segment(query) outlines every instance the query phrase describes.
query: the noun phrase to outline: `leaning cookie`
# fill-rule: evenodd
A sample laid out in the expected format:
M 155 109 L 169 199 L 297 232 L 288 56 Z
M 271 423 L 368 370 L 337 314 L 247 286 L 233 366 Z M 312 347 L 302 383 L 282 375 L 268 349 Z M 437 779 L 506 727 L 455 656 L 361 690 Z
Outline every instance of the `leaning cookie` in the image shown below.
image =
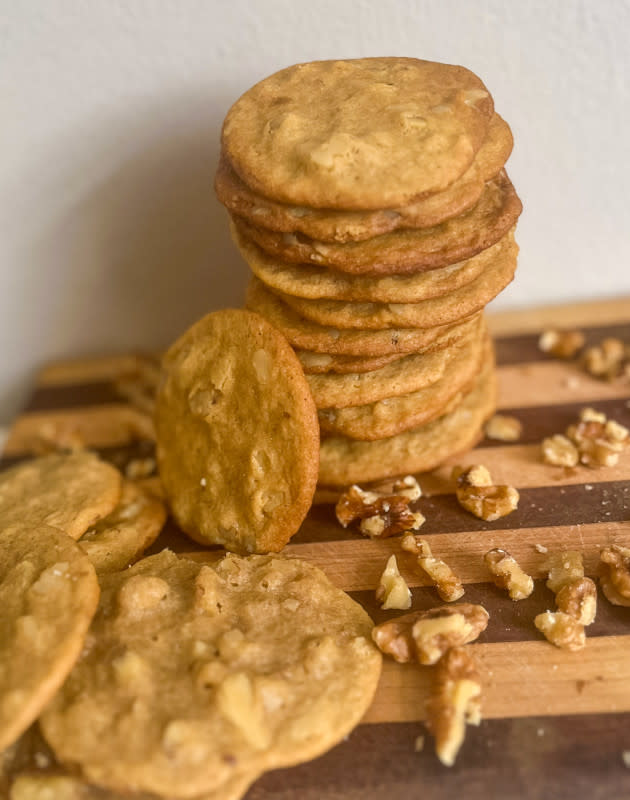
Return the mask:
M 210 792 L 229 779 L 311 759 L 336 744 L 359 722 L 375 693 L 382 658 L 370 640 L 372 622 L 361 606 L 331 584 L 321 570 L 301 560 L 269 556 L 236 557 L 230 554 L 211 566 L 163 551 L 122 572 L 102 577 L 102 601 L 92 627 L 93 636 L 60 693 L 44 712 L 40 722 L 44 736 L 60 761 L 77 764 L 87 780 L 116 791 L 150 791 L 173 797 L 190 798 Z
M 225 310 L 209 314 L 189 329 L 169 350 L 164 359 L 164 380 L 157 394 L 156 407 L 157 456 L 166 498 L 177 524 L 193 539 L 204 544 L 221 544 L 230 550 L 245 553 L 279 551 L 298 529 L 311 504 L 317 479 L 319 448 L 319 429 L 315 406 L 299 361 L 285 338 L 263 318 L 246 310 Z
M 0 606 L 2 613 L 0 624 L 0 751 L 12 744 L 29 726 L 60 687 L 81 651 L 89 624 L 97 606 L 99 591 L 95 570 L 77 543 L 64 533 L 54 528 L 42 525 L 35 527 L 3 527 L 0 531 Z

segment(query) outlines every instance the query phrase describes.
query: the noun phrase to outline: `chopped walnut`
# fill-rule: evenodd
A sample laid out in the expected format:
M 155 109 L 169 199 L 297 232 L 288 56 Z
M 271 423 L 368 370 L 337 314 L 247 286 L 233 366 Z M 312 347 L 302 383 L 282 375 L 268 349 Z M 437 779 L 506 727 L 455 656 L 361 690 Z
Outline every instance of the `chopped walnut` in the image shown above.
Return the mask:
M 481 718 L 481 685 L 479 676 L 472 657 L 466 648 L 459 647 L 449 650 L 437 664 L 432 695 L 426 705 L 427 717 L 426 726 L 435 739 L 435 748 L 437 756 L 445 766 L 452 766 L 464 740 L 466 724 L 479 725 Z
M 563 330 L 551 329 L 543 332 L 539 339 L 539 349 L 544 352 L 557 357 L 568 359 L 573 358 L 580 349 L 584 346 L 585 340 L 584 334 L 578 330 Z
M 412 497 L 419 496 L 419 487 L 416 482 L 415 487 L 407 484 L 401 486 L 400 494 L 382 494 L 362 490 L 359 486 L 353 485 L 340 497 L 335 510 L 338 521 L 344 528 L 358 519 L 360 532 L 372 538 L 386 538 L 405 531 L 418 530 L 426 519 L 420 512 L 414 512 L 409 506 Z
M 438 607 L 423 611 L 413 612 L 383 623 L 375 627 L 372 632 L 373 639 L 381 651 L 391 656 L 401 664 L 415 659 L 424 666 L 434 664 L 451 648 L 474 641 L 487 626 L 489 614 L 481 605 L 463 603 L 455 605 Z
M 457 481 L 456 496 L 461 506 L 479 518 L 485 521 L 494 521 L 514 511 L 518 507 L 519 493 L 515 488 L 505 485 L 494 485 L 487 469 L 480 465 L 476 465 L 464 470 L 460 467 L 454 467 L 453 472 L 453 478 Z
M 520 438 L 522 431 L 522 424 L 516 417 L 498 414 L 495 414 L 486 424 L 485 429 L 485 433 L 488 438 L 507 442 L 516 441 Z
M 556 466 L 575 467 L 579 460 L 579 453 L 577 447 L 565 436 L 561 434 L 557 434 L 543 439 L 542 448 L 543 460 L 547 463 Z
M 577 447 L 580 455 L 580 462 L 588 466 L 612 466 L 616 464 L 620 454 L 627 446 L 630 440 L 630 430 L 613 420 L 608 420 L 605 415 L 590 408 L 586 408 L 581 411 L 579 423 L 567 427 L 567 435 Z
M 537 629 L 542 632 L 546 639 L 557 647 L 573 651 L 581 649 L 585 646 L 586 640 L 583 625 L 572 616 L 562 611 L 547 611 L 536 616 L 534 622 Z
M 608 600 L 615 605 L 630 606 L 630 549 L 619 545 L 613 545 L 602 550 L 600 556 L 602 571 L 600 582 L 603 591 Z
M 533 592 L 534 584 L 532 577 L 526 574 L 512 556 L 506 550 L 495 548 L 487 552 L 483 558 L 494 578 L 494 583 L 500 588 L 507 589 L 510 599 L 515 601 L 527 598 Z
M 131 480 L 139 480 L 150 476 L 156 471 L 156 463 L 155 459 L 151 457 L 145 458 L 134 458 L 129 461 L 125 468 L 125 476 Z
M 627 356 L 626 347 L 622 341 L 617 338 L 609 337 L 602 340 L 598 345 L 587 348 L 582 355 L 582 365 L 587 372 L 594 377 L 610 381 L 614 380 L 622 374 Z
M 552 554 L 548 559 L 545 566 L 548 572 L 548 579 L 546 583 L 547 587 L 556 594 L 566 585 L 582 579 L 584 576 L 583 562 L 581 553 L 577 551 L 563 551 Z
M 401 541 L 402 549 L 417 556 L 417 563 L 426 574 L 433 580 L 440 598 L 446 602 L 451 602 L 460 598 L 465 592 L 459 580 L 448 565 L 440 559 L 433 556 L 428 542 L 411 534 L 406 534 Z
M 571 616 L 584 626 L 591 625 L 595 618 L 597 607 L 597 591 L 595 583 L 589 577 L 583 577 L 563 585 L 556 594 L 556 604 L 559 610 Z
M 411 607 L 412 594 L 409 588 L 399 571 L 395 555 L 391 555 L 382 574 L 376 590 L 376 599 L 382 603 L 381 608 L 385 610 L 392 609 L 405 610 Z

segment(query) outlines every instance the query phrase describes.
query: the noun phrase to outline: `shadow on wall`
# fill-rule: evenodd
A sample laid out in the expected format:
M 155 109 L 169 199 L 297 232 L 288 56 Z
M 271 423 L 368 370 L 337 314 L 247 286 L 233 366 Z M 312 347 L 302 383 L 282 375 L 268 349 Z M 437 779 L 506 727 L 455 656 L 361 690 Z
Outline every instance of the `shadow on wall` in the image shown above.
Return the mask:
M 81 135 L 79 151 L 73 159 L 64 151 L 61 167 L 51 172 L 41 201 L 53 205 L 39 214 L 43 222 L 19 260 L 23 272 L 11 291 L 21 308 L 37 309 L 39 320 L 23 320 L 18 346 L 25 355 L 39 364 L 57 358 L 164 348 L 191 323 L 212 309 L 242 305 L 248 270 L 230 240 L 227 214 L 214 198 L 213 177 L 218 160 L 220 129 L 224 113 L 233 98 L 216 98 L 211 89 L 185 98 L 161 99 L 159 106 L 136 110 L 126 120 L 100 121 L 97 131 Z

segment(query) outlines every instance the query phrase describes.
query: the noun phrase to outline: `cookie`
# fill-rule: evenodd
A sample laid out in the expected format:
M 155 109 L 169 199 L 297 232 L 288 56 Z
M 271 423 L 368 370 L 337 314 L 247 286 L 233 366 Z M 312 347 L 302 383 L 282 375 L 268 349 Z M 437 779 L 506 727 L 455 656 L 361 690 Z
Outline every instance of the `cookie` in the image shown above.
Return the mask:
M 304 318 L 325 326 L 331 326 L 343 329 L 356 328 L 364 330 L 374 330 L 392 327 L 427 328 L 449 324 L 470 316 L 481 310 L 510 283 L 516 270 L 518 247 L 512 240 L 512 246 L 505 249 L 501 257 L 490 263 L 482 273 L 469 284 L 442 296 L 432 298 L 416 303 L 366 303 L 330 300 L 313 300 L 282 294 L 279 298 Z
M 438 417 L 450 412 L 461 402 L 465 393 L 471 389 L 477 375 L 481 369 L 484 357 L 491 357 L 489 343 L 474 341 L 458 349 L 448 362 L 443 377 L 435 383 L 415 391 L 382 399 L 371 403 L 349 407 L 321 409 L 318 413 L 321 431 L 364 441 L 371 441 L 394 436 L 410 429 L 425 425 Z
M 47 525 L 60 529 L 74 539 L 80 538 L 88 528 L 113 510 L 120 499 L 122 478 L 118 470 L 89 452 L 80 451 L 72 454 L 53 454 L 22 463 L 0 474 L 0 528 L 15 526 L 28 527 Z
M 98 573 L 107 572 L 124 569 L 138 559 L 142 554 L 157 538 L 166 520 L 166 508 L 161 500 L 132 481 L 124 480 L 121 497 L 117 506 L 111 513 L 89 528 L 79 541 L 80 546 L 88 556 Z
M 504 170 L 499 176 L 486 184 L 477 204 L 467 212 L 430 228 L 406 229 L 380 235 L 364 241 L 343 243 L 324 242 L 290 234 L 281 234 L 254 226 L 242 218 L 233 216 L 234 224 L 241 235 L 252 240 L 267 253 L 282 260 L 297 263 L 314 263 L 352 274 L 385 275 L 413 273 L 441 267 L 469 258 L 494 244 L 512 228 L 521 213 L 522 204 Z
M 2 612 L 0 623 L 0 751 L 12 744 L 29 726 L 60 687 L 80 653 L 87 630 L 98 603 L 99 588 L 95 572 L 87 557 L 75 542 L 58 529 L 42 525 L 37 526 L 9 527 L 3 525 L 0 531 L 0 605 Z
M 323 61 L 294 65 L 266 78 L 245 92 L 228 111 L 222 130 L 222 150 L 238 175 L 255 191 L 280 202 L 317 208 L 346 209 L 381 209 L 405 205 L 426 193 L 441 192 L 467 170 L 486 137 L 494 109 L 492 99 L 482 81 L 466 68 L 408 58 L 369 58 L 343 61 Z
M 489 364 L 482 373 L 475 387 L 454 410 L 428 424 L 385 439 L 374 441 L 357 441 L 346 437 L 334 436 L 322 440 L 320 452 L 320 483 L 324 486 L 343 487 L 353 483 L 375 481 L 395 476 L 427 471 L 435 468 L 448 458 L 470 448 L 481 438 L 483 424 L 494 412 L 496 401 L 496 380 L 493 365 Z
M 513 247 L 514 235 L 513 229 L 495 244 L 469 259 L 444 267 L 417 273 L 376 277 L 353 275 L 309 264 L 294 264 L 280 261 L 268 255 L 257 246 L 240 235 L 234 225 L 231 225 L 233 238 L 252 271 L 268 288 L 280 294 L 286 294 L 309 299 L 345 300 L 354 302 L 413 303 L 444 295 L 468 285 L 496 260 L 505 257 L 505 251 Z
M 425 352 L 452 344 L 467 334 L 477 322 L 475 317 L 449 325 L 427 328 L 394 328 L 379 330 L 365 330 L 341 329 L 326 327 L 305 319 L 292 309 L 277 296 L 265 288 L 261 282 L 254 278 L 249 283 L 246 296 L 246 306 L 261 315 L 280 331 L 295 348 L 328 354 L 367 357 Z
M 224 310 L 209 314 L 190 328 L 171 346 L 164 358 L 164 379 L 156 398 L 157 457 L 161 479 L 170 509 L 180 528 L 196 541 L 205 544 L 219 544 L 238 552 L 263 552 L 280 550 L 299 527 L 310 506 L 317 481 L 319 432 L 315 406 L 298 359 L 283 336 L 260 316 L 244 310 Z
M 386 355 L 360 357 L 329 354 L 296 349 L 295 351 L 306 375 L 318 375 L 330 373 L 338 374 L 357 373 L 363 373 L 378 369 L 399 359 L 404 358 L 406 354 L 399 354 L 395 353 Z
M 87 780 L 117 791 L 151 791 L 174 797 L 193 797 L 213 790 L 229 779 L 314 758 L 342 739 L 359 721 L 371 701 L 380 675 L 381 656 L 370 641 L 372 622 L 362 607 L 333 585 L 319 569 L 301 560 L 268 556 L 239 557 L 230 555 L 210 566 L 164 551 L 137 563 L 127 571 L 103 576 L 101 602 L 87 646 L 64 686 L 41 717 L 42 732 L 60 760 L 78 764 Z
M 509 125 L 495 113 L 490 121 L 487 135 L 473 162 L 464 174 L 443 191 L 426 196 L 406 206 L 395 209 L 380 209 L 372 211 L 340 211 L 292 206 L 276 202 L 255 192 L 235 174 L 225 157 L 221 158 L 215 178 L 215 189 L 218 199 L 233 213 L 248 220 L 251 224 L 271 230 L 305 235 L 314 239 L 339 242 L 359 241 L 402 228 L 430 227 L 465 212 L 478 201 L 485 183 L 499 173 L 510 155 L 513 142 Z
M 464 337 L 450 347 L 437 350 L 422 354 L 411 354 L 372 371 L 362 373 L 306 375 L 317 409 L 345 408 L 351 406 L 360 406 L 387 398 L 408 394 L 434 385 L 443 378 L 451 360 L 461 351 L 470 356 L 473 346 L 478 350 L 485 331 L 485 324 L 480 316 L 477 327 L 473 329 L 470 336 Z M 320 413 L 320 426 L 322 417 Z

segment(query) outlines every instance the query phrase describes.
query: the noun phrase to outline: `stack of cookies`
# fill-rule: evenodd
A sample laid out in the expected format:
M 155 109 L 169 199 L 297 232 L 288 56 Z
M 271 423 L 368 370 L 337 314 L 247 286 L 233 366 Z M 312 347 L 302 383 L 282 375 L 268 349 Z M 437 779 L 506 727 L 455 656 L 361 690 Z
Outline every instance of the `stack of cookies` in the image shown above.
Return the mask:
M 518 253 L 513 231 L 522 206 L 503 167 L 512 149 L 512 136 L 482 81 L 466 68 L 400 57 L 304 63 L 282 70 L 252 87 L 231 107 L 223 126 L 221 159 L 215 185 L 219 200 L 230 210 L 233 237 L 254 274 L 248 288 L 247 307 L 265 317 L 287 337 L 302 363 L 317 407 L 321 432 L 319 485 L 338 486 L 427 470 L 474 444 L 495 405 L 494 355 L 482 314 L 484 307 L 513 279 Z

